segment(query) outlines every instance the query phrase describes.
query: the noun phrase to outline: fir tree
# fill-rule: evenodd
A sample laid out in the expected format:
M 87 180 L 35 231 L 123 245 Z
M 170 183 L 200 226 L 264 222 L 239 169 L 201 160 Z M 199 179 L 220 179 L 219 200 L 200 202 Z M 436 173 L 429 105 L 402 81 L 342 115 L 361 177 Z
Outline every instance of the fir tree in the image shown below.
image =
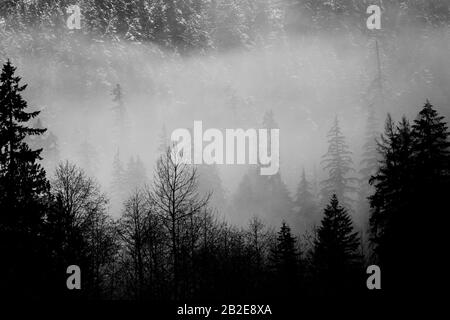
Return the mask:
M 377 262 L 384 271 L 385 287 L 389 288 L 390 284 L 396 282 L 400 285 L 400 275 L 403 271 L 401 266 L 410 258 L 407 251 L 406 241 L 415 239 L 419 231 L 410 224 L 418 218 L 414 213 L 414 194 L 415 184 L 413 180 L 414 176 L 414 160 L 412 156 L 413 144 L 410 123 L 404 118 L 397 126 L 388 115 L 385 127 L 385 132 L 379 144 L 379 150 L 382 158 L 378 171 L 370 180 L 375 189 L 375 193 L 370 198 L 370 203 L 372 210 L 370 218 L 370 224 L 371 240 Z
M 278 295 L 279 293 L 284 298 L 292 297 L 292 295 L 297 288 L 299 276 L 299 254 L 297 249 L 296 238 L 292 236 L 290 227 L 284 221 L 277 235 L 276 242 L 270 253 L 269 259 L 272 270 L 275 276 L 275 289 Z
M 246 212 L 247 217 L 257 214 L 270 224 L 278 223 L 279 219 L 292 219 L 293 209 L 293 203 L 288 190 L 279 172 L 273 175 L 267 176 L 260 175 L 259 165 L 249 169 L 238 188 L 234 200 L 236 211 L 241 215 Z M 274 119 L 273 111 L 265 112 L 263 120 L 263 128 L 268 129 L 274 129 L 279 127 Z M 271 144 L 270 137 L 268 137 L 268 150 L 271 150 Z
M 0 248 L 4 262 L 0 268 L 1 273 L 5 280 L 1 289 L 14 297 L 15 294 L 37 296 L 41 290 L 43 284 L 38 282 L 45 280 L 43 268 L 45 269 L 43 247 L 41 235 L 45 211 L 49 193 L 49 184 L 45 176 L 45 171 L 39 164 L 41 149 L 31 150 L 26 141 L 29 136 L 42 134 L 47 130 L 28 127 L 27 122 L 39 115 L 39 111 L 27 112 L 27 103 L 20 94 L 28 87 L 20 84 L 21 78 L 15 75 L 16 68 L 9 61 L 3 66 L 0 78 Z M 33 271 L 38 275 L 30 278 L 25 276 L 27 269 L 31 265 L 37 268 Z
M 38 149 L 42 147 L 42 165 L 47 172 L 51 172 L 55 169 L 60 158 L 58 142 L 57 136 L 48 130 L 41 135 L 37 136 L 30 136 L 29 141 L 30 147 Z M 36 123 L 33 128 L 40 129 L 44 129 L 41 119 L 37 119 Z
M 354 184 L 357 180 L 349 175 L 354 171 L 353 166 L 353 162 L 351 157 L 351 153 L 340 128 L 338 119 L 336 116 L 334 123 L 327 136 L 329 145 L 327 153 L 323 157 L 322 163 L 324 170 L 328 171 L 328 178 L 322 182 L 322 201 L 330 198 L 334 193 L 346 208 L 351 209 L 353 201 L 350 197 L 350 194 L 356 191 Z
M 313 260 L 318 283 L 317 284 L 319 290 L 326 290 L 335 291 L 351 289 L 355 282 L 355 277 L 358 273 L 358 267 L 360 267 L 360 255 L 358 251 L 360 244 L 358 233 L 354 232 L 352 220 L 346 209 L 340 205 L 337 196 L 333 195 L 330 202 L 324 210 L 324 216 L 317 231 L 317 237 L 314 243 L 314 247 Z
M 449 187 L 449 152 L 448 129 L 443 117 L 438 114 L 431 104 L 427 102 L 419 114 L 412 127 L 405 118 L 397 125 L 388 117 L 384 134 L 380 143 L 379 148 L 382 158 L 379 169 L 371 180 L 375 190 L 374 195 L 370 198 L 372 210 L 370 221 L 372 241 L 377 262 L 385 271 L 385 287 L 389 290 L 407 293 L 414 288 L 426 289 L 439 279 L 432 280 L 433 275 L 440 274 L 435 268 L 431 268 L 428 261 L 416 258 L 418 252 L 426 252 L 433 256 L 439 255 L 444 249 L 441 244 L 445 242 L 441 235 L 445 233 L 442 226 L 436 223 L 425 214 L 429 213 L 438 212 L 446 205 L 445 201 L 446 191 Z M 415 261 L 416 270 L 421 270 L 420 275 L 413 270 L 404 270 L 403 266 L 410 261 Z M 413 284 L 409 279 L 415 278 Z
M 296 213 L 298 216 L 299 224 L 303 226 L 302 230 L 306 230 L 314 221 L 315 217 L 317 213 L 317 206 L 314 195 L 311 191 L 311 183 L 307 180 L 305 171 L 303 168 L 301 180 L 297 188 L 296 198 L 294 203 L 296 207 Z

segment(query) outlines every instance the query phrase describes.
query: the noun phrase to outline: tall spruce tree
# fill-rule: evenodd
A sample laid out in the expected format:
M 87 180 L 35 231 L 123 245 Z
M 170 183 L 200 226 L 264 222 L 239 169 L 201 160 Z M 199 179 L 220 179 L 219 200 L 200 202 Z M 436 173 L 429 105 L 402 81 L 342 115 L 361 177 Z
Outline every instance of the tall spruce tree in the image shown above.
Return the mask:
M 385 288 L 388 288 L 390 283 L 400 281 L 404 263 L 408 262 L 409 240 L 417 239 L 418 231 L 409 224 L 416 219 L 413 202 L 414 198 L 414 160 L 412 156 L 413 144 L 410 125 L 407 119 L 403 118 L 402 122 L 396 125 L 389 115 L 385 127 L 385 131 L 379 144 L 379 150 L 382 157 L 378 171 L 370 180 L 375 189 L 375 193 L 369 198 L 372 210 L 370 220 L 371 240 L 377 262 L 384 271 Z
M 353 199 L 349 196 L 356 191 L 355 185 L 357 179 L 349 175 L 354 171 L 351 153 L 340 128 L 337 116 L 327 136 L 329 145 L 327 153 L 323 157 L 322 164 L 325 171 L 328 171 L 328 178 L 322 182 L 322 198 L 323 202 L 330 198 L 332 194 L 335 194 L 344 206 L 350 210 L 352 209 Z
M 386 290 L 408 293 L 414 288 L 424 289 L 437 281 L 433 276 L 439 274 L 438 270 L 431 268 L 428 260 L 417 258 L 417 252 L 426 253 L 432 256 L 438 256 L 444 249 L 441 244 L 444 231 L 442 226 L 436 223 L 427 215 L 441 211 L 445 205 L 444 201 L 449 185 L 449 132 L 443 117 L 438 114 L 428 101 L 419 114 L 412 127 L 405 118 L 396 126 L 389 116 L 379 148 L 382 158 L 379 169 L 371 180 L 376 192 L 370 199 L 372 210 L 370 221 L 372 241 L 377 262 L 384 271 L 384 281 Z M 414 270 L 405 270 L 404 266 L 412 261 L 416 267 Z
M 317 233 L 317 237 L 314 243 L 313 261 L 315 269 L 317 285 L 318 291 L 326 290 L 321 293 L 333 293 L 355 289 L 357 285 L 358 276 L 358 267 L 361 267 L 360 262 L 361 257 L 359 252 L 360 242 L 358 233 L 354 231 L 352 220 L 346 209 L 340 205 L 337 196 L 333 195 L 329 203 L 324 210 L 324 216 L 318 229 Z
M 27 103 L 20 94 L 28 87 L 20 84 L 21 78 L 15 75 L 16 68 L 9 61 L 3 66 L 0 78 L 0 248 L 2 255 L 1 273 L 4 278 L 3 289 L 10 294 L 38 295 L 41 290 L 39 287 L 44 277 L 41 268 L 45 268 L 40 256 L 43 255 L 41 234 L 46 205 L 49 192 L 49 184 L 45 176 L 45 172 L 38 162 L 42 149 L 32 150 L 25 141 L 28 136 L 42 134 L 47 130 L 28 127 L 27 122 L 39 115 L 39 111 L 27 112 Z M 36 266 L 35 272 L 39 276 L 26 277 L 29 266 Z
M 298 289 L 299 271 L 299 253 L 297 249 L 297 242 L 295 237 L 291 234 L 291 230 L 289 226 L 286 222 L 283 222 L 277 236 L 276 242 L 271 250 L 269 258 L 270 264 L 275 277 L 274 276 L 276 294 L 286 298 L 293 297 L 294 291 Z

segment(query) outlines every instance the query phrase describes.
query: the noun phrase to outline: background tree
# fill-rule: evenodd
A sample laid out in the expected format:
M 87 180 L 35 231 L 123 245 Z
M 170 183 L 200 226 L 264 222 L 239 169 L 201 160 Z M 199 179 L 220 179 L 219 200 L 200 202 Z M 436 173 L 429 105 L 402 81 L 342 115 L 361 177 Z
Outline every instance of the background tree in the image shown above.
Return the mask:
M 305 170 L 303 169 L 300 183 L 298 185 L 295 200 L 294 202 L 295 206 L 295 212 L 297 216 L 296 223 L 300 231 L 306 231 L 317 221 L 318 209 L 315 197 L 313 193 L 312 194 L 312 189 L 309 181 L 307 180 Z
M 327 136 L 329 144 L 327 153 L 323 157 L 322 163 L 324 171 L 328 171 L 328 178 L 322 182 L 322 200 L 330 199 L 331 195 L 335 194 L 344 206 L 350 210 L 352 207 L 353 199 L 349 196 L 357 190 L 354 185 L 356 178 L 350 176 L 350 172 L 354 171 L 353 166 L 353 162 L 351 157 L 351 153 L 340 128 L 337 116 Z

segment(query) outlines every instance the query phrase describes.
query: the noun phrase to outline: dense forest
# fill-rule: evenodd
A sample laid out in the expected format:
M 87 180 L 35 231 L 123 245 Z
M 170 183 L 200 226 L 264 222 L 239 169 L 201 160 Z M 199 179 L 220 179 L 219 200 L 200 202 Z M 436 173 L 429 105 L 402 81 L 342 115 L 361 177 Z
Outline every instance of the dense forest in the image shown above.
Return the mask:
M 450 186 L 450 132 L 446 123 L 450 113 L 450 3 L 446 0 L 385 1 L 347 0 L 141 0 L 61 1 L 48 0 L 4 1 L 0 2 L 0 253 L 1 290 L 11 298 L 46 299 L 112 299 L 166 301 L 252 301 L 289 300 L 304 296 L 369 295 L 366 268 L 371 265 L 380 266 L 383 292 L 410 294 L 437 284 L 442 274 L 445 198 Z M 191 165 L 173 161 L 170 131 L 178 127 L 189 127 L 199 118 L 216 128 L 281 128 L 281 170 L 273 176 L 260 176 L 257 165 L 226 168 L 216 165 Z M 375 3 L 382 7 L 382 29 L 367 30 L 367 7 Z M 67 29 L 68 6 L 78 4 L 81 14 L 81 29 Z M 75 265 L 81 269 L 81 290 L 69 290 L 67 267 Z

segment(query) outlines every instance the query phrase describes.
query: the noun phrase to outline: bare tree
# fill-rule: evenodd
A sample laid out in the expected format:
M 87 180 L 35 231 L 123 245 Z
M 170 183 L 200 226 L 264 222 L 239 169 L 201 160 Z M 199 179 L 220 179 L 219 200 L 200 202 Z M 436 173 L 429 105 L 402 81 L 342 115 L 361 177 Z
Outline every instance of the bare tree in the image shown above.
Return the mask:
M 103 272 L 112 261 L 117 247 L 115 240 L 115 227 L 106 210 L 108 201 L 95 180 L 87 176 L 83 170 L 67 161 L 58 165 L 54 177 L 51 182 L 53 195 L 56 200 L 53 210 L 46 216 L 53 235 L 58 235 L 59 240 L 57 245 L 61 247 L 56 249 L 57 254 L 62 255 L 67 262 L 80 264 L 83 269 L 84 279 L 88 279 L 88 293 L 97 296 L 101 294 L 103 282 Z
M 195 167 L 181 161 L 178 161 L 173 148 L 168 148 L 165 154 L 161 156 L 157 163 L 153 187 L 151 191 L 151 198 L 155 206 L 156 211 L 169 235 L 173 267 L 173 278 L 174 290 L 172 294 L 175 299 L 179 297 L 180 250 L 182 243 L 182 234 L 185 234 L 185 228 L 193 225 L 192 221 L 194 216 L 198 216 L 208 205 L 210 194 L 203 196 L 200 195 L 197 189 L 197 175 Z

